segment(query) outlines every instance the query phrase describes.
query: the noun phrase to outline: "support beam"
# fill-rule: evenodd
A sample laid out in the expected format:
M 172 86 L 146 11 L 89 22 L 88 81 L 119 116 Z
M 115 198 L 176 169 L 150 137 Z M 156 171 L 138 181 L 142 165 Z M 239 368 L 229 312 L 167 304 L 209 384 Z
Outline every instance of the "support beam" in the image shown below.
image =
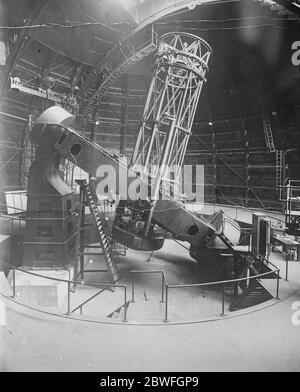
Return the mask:
M 121 113 L 121 120 L 122 126 L 121 124 L 120 145 L 120 153 L 121 155 L 125 155 L 126 147 L 127 127 L 128 107 L 128 93 L 129 75 L 125 74 L 122 79 L 122 92 Z
M 220 159 L 224 164 L 235 176 L 241 180 L 241 182 L 245 184 L 246 183 L 246 179 L 244 178 L 227 163 L 220 155 L 216 153 L 216 157 Z M 265 208 L 265 206 L 257 195 L 255 191 L 252 187 L 249 187 L 249 189 L 255 197 L 259 203 L 262 207 L 263 208 Z M 214 151 L 199 137 L 195 135 L 193 135 L 191 136 L 195 138 L 208 149 L 212 152 Z
M 7 60 L 6 68 L 3 74 L 3 77 L 1 85 L 0 100 L 0 104 L 1 104 L 8 88 L 10 80 L 9 81 L 9 76 L 14 69 L 16 64 L 19 60 L 27 45 L 29 41 L 29 33 L 28 29 L 23 29 L 25 30 L 21 30 L 16 40 L 13 44 L 12 50 Z M 47 0 L 46 2 L 37 2 L 36 8 L 33 11 L 31 17 L 27 19 L 25 26 L 33 25 L 38 19 L 41 14 L 48 5 L 51 0 Z
M 78 124 L 77 130 L 83 135 L 89 128 L 92 120 L 96 114 L 100 103 L 104 95 L 113 84 L 133 65 L 152 53 L 157 49 L 157 35 L 152 27 L 149 29 L 145 29 L 145 32 L 140 34 L 136 37 L 129 39 L 117 44 L 107 55 L 103 60 L 97 64 L 87 78 L 77 96 L 81 107 L 81 113 Z

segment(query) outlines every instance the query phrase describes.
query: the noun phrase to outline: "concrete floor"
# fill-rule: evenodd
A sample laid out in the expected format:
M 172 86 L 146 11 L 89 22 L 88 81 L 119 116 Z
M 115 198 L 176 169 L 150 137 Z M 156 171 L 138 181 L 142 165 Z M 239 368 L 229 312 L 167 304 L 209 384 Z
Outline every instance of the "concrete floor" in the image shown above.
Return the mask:
M 198 324 L 153 326 L 96 324 L 56 318 L 33 313 L 10 303 L 7 312 L 7 326 L 1 328 L 0 371 L 176 371 L 299 371 L 300 363 L 300 337 L 299 328 L 292 325 L 291 319 L 292 315 L 291 306 L 293 302 L 300 300 L 300 291 L 288 299 L 269 308 L 239 317 L 224 319 L 214 322 Z
M 246 312 L 230 314 L 215 321 L 201 323 L 149 325 L 132 325 L 127 323 L 111 324 L 100 324 L 57 317 L 38 313 L 2 298 L 7 307 L 7 325 L 0 327 L 0 371 L 7 371 L 140 371 L 300 371 L 300 329 L 292 324 L 292 304 L 296 301 L 300 301 L 300 263 L 295 262 L 290 264 L 290 282 L 281 282 L 281 301 L 273 301 L 261 307 L 251 308 Z M 284 264 L 277 254 L 273 254 L 272 260 L 283 268 Z
M 300 326 L 294 326 L 292 320 L 300 302 L 300 262 L 290 262 L 289 282 L 281 281 L 280 301 L 272 300 L 262 305 L 239 312 L 228 313 L 223 318 L 219 316 L 220 308 L 218 293 L 208 293 L 204 290 L 177 292 L 170 296 L 170 319 L 176 323 L 164 323 L 160 321 L 163 315 L 163 306 L 159 304 L 160 298 L 160 276 L 138 276 L 136 280 L 136 303 L 130 305 L 128 312 L 129 323 L 114 323 L 99 323 L 80 320 L 80 315 L 76 314 L 77 320 L 45 314 L 29 309 L 1 296 L 0 299 L 6 307 L 6 325 L 2 327 L 0 317 L 0 371 L 95 371 L 99 372 L 118 371 L 189 371 L 300 371 Z M 174 283 L 193 283 L 197 282 L 193 261 L 183 247 L 168 240 L 163 249 L 153 254 L 130 251 L 126 258 L 120 258 L 119 267 L 122 273 L 123 282 L 130 282 L 130 270 L 136 268 L 165 269 L 168 281 Z M 101 320 L 122 301 L 122 295 L 116 292 L 104 294 L 91 303 L 83 312 L 86 319 Z M 92 293 L 84 290 L 76 292 L 72 298 L 73 307 Z M 283 277 L 285 264 L 280 255 L 273 252 L 271 261 L 281 268 Z M 264 281 L 270 291 L 275 289 L 275 281 Z M 94 274 L 84 280 L 91 281 L 97 278 Z M 131 324 L 132 319 L 145 324 Z M 97 265 L 97 260 L 93 260 L 92 268 Z

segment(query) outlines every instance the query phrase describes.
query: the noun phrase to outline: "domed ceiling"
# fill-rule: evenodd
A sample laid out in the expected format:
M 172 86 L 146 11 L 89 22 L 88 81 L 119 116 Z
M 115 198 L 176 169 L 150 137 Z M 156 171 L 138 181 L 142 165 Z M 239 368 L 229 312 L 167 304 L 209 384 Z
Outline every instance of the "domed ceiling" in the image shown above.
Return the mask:
M 115 59 L 114 54 L 128 34 L 133 43 L 137 40 L 145 41 L 150 37 L 146 25 L 153 21 L 153 29 L 158 36 L 170 31 L 182 31 L 197 35 L 208 41 L 214 52 L 211 59 L 208 81 L 203 90 L 194 124 L 193 135 L 190 141 L 186 162 L 205 164 L 206 182 L 206 200 L 223 203 L 232 202 L 245 205 L 274 207 L 278 205 L 278 193 L 276 189 L 276 154 L 268 153 L 264 134 L 263 119 L 267 116 L 271 126 L 277 150 L 290 150 L 295 163 L 299 159 L 296 147 L 299 141 L 300 67 L 294 61 L 297 43 L 300 39 L 297 1 L 291 6 L 290 2 L 278 1 L 177 1 L 93 0 L 89 1 L 71 0 L 58 1 L 24 0 L 2 1 L 2 26 L 24 26 L 28 29 L 1 29 L 2 40 L 8 43 L 9 50 L 6 65 L 2 66 L 1 139 L 13 149 L 3 155 L 3 162 L 22 145 L 22 136 L 29 114 L 37 114 L 51 103 L 38 97 L 9 90 L 8 76 L 17 77 L 29 87 L 44 90 L 48 88 L 60 94 L 73 94 L 79 98 L 82 114 L 91 94 L 79 94 L 93 72 L 97 74 L 97 66 L 107 59 L 113 63 Z M 119 153 L 121 143 L 127 156 L 131 154 L 142 113 L 151 76 L 154 57 L 153 53 L 135 62 L 105 90 L 96 114 L 95 140 L 115 153 Z M 8 187 L 17 183 L 15 176 L 18 159 L 18 154 L 10 161 L 16 164 L 6 165 L 6 182 Z M 99 75 L 89 86 L 90 92 L 96 91 L 105 76 Z M 127 140 L 120 141 L 120 135 Z M 153 15 L 149 19 L 149 9 Z

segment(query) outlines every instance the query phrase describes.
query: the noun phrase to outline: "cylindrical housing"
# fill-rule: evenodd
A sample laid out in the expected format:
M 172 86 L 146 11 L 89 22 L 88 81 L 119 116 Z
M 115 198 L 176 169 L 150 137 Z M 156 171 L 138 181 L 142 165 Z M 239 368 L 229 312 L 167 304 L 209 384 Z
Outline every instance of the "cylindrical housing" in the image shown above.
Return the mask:
M 211 47 L 201 38 L 187 33 L 174 32 L 163 35 L 160 39 L 153 76 L 144 111 L 141 127 L 138 136 L 131 162 L 132 167 L 137 169 L 142 168 L 142 172 L 147 176 L 156 177 L 159 170 L 160 163 L 165 160 L 163 155 L 166 150 L 163 146 L 167 143 L 170 123 L 169 117 L 175 118 L 175 130 L 168 159 L 170 170 L 166 172 L 166 181 L 172 170 L 172 179 L 176 182 L 179 177 L 192 127 L 195 114 L 203 84 L 206 80 L 206 75 L 208 68 L 208 64 L 212 51 Z

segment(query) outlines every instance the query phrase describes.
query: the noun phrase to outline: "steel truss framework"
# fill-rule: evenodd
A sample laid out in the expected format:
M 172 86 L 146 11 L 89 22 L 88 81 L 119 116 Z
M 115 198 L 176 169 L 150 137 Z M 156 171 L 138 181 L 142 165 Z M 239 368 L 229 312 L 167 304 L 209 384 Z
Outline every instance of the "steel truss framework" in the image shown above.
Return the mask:
M 144 33 L 131 37 L 116 45 L 112 49 L 103 60 L 98 63 L 87 78 L 78 94 L 78 99 L 81 105 L 81 112 L 77 124 L 77 130 L 83 134 L 89 131 L 93 126 L 98 108 L 104 95 L 115 82 L 132 66 L 153 52 L 157 49 L 157 35 L 151 25 L 150 28 L 145 28 Z
M 209 45 L 203 40 L 196 36 L 184 33 L 168 33 L 161 37 L 153 76 L 150 87 L 139 132 L 133 154 L 131 164 L 133 170 L 137 171 L 142 166 L 144 175 L 157 177 L 159 171 L 162 167 L 166 167 L 163 177 L 170 179 L 169 173 L 172 167 L 172 181 L 176 182 L 179 178 L 189 139 L 196 110 L 203 85 L 206 80 L 206 75 L 208 68 L 208 64 L 212 51 Z

